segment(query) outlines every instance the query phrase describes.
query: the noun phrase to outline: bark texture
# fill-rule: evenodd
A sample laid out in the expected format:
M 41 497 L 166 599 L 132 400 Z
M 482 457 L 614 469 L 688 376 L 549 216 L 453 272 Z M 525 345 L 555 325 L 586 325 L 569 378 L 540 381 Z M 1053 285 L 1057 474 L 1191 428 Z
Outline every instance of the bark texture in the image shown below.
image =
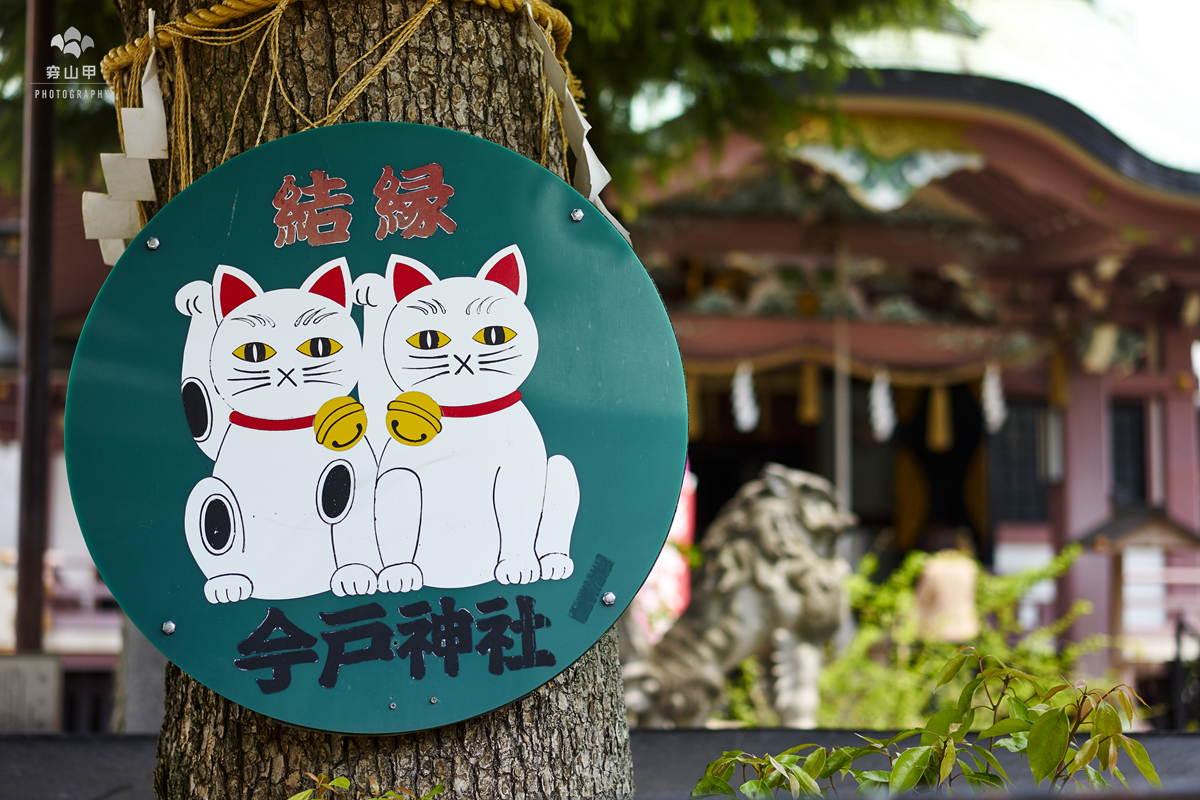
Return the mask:
M 624 798 L 633 796 L 631 759 L 614 628 L 570 668 L 530 695 L 484 716 L 434 730 L 393 737 L 353 737 L 327 734 L 290 727 L 224 699 L 169 664 L 166 688 L 166 721 L 159 739 L 155 791 L 162 800 L 181 798 L 277 800 L 314 785 L 302 775 L 303 771 L 351 778 L 349 799 L 372 798 L 399 784 L 421 794 L 441 782 L 448 798 Z
M 611 631 L 573 666 L 532 694 L 490 714 L 440 729 L 396 737 L 349 737 L 293 728 L 225 700 L 169 664 L 166 681 L 166 720 L 159 739 L 155 789 L 161 799 L 278 800 L 312 786 L 303 771 L 351 778 L 348 800 L 374 797 L 399 784 L 422 793 L 441 782 L 453 798 L 631 798 L 632 770 L 615 630 Z M 492 141 L 537 161 L 542 157 L 545 95 L 540 54 L 523 17 L 457 0 L 443 0 L 378 79 L 350 106 L 340 121 L 407 121 L 455 129 Z M 264 119 L 262 142 L 304 129 L 304 121 L 276 94 L 268 105 L 269 63 L 265 47 L 236 116 L 235 111 L 259 38 L 227 48 L 190 43 L 158 56 L 168 120 L 175 97 L 175 59 L 182 57 L 190 85 L 193 178 L 222 163 L 228 130 L 234 130 L 226 159 L 253 147 Z M 311 0 L 287 6 L 280 28 L 280 67 L 292 102 L 311 119 L 323 116 L 370 68 L 384 48 L 342 78 L 331 103 L 326 100 L 339 75 L 384 36 L 422 8 L 421 0 Z M 175 20 L 194 8 L 180 1 L 117 0 L 129 40 L 145 33 L 147 8 L 155 8 L 157 20 Z M 550 126 L 547 167 L 563 175 L 563 148 L 557 123 Z M 168 174 L 166 162 L 151 162 L 159 198 L 170 197 Z

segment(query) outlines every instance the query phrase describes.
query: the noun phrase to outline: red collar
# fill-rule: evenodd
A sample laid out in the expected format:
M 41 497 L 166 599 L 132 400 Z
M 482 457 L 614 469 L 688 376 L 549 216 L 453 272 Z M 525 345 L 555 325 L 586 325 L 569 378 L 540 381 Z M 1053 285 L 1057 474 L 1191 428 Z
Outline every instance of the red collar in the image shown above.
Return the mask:
M 505 409 L 520 401 L 522 396 L 519 390 L 495 400 L 472 405 L 460 406 L 441 406 L 441 416 L 446 417 L 454 417 L 461 418 L 482 416 Z
M 255 430 L 268 431 L 288 431 L 299 430 L 313 426 L 315 415 L 299 418 L 280 420 L 273 420 L 258 418 L 246 415 L 239 412 L 232 411 L 229 418 L 231 424 Z

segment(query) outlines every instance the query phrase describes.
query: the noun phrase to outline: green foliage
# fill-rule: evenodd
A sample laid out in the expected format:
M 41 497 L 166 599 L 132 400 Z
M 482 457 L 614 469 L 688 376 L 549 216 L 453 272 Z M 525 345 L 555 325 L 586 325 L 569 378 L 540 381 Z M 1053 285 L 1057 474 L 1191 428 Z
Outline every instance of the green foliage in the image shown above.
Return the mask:
M 779 718 L 772 706 L 766 691 L 763 668 L 758 658 L 751 656 L 739 663 L 737 671 L 724 687 L 726 714 L 724 718 L 728 720 L 741 723 L 749 727 L 774 727 L 779 725 Z
M 619 186 L 631 186 L 647 161 L 662 169 L 690 155 L 702 141 L 718 143 L 731 131 L 742 131 L 770 145 L 796 126 L 801 110 L 831 110 L 834 92 L 856 62 L 845 44 L 849 35 L 888 26 L 907 28 L 950 24 L 962 27 L 963 14 L 948 0 L 644 0 L 558 0 L 574 24 L 574 37 L 566 55 L 589 98 L 588 109 L 596 128 L 591 137 Z M 631 114 L 635 96 L 654 96 L 671 86 L 691 104 L 684 115 L 651 131 L 635 131 Z
M 1086 682 L 1055 683 L 1010 666 L 992 654 L 982 655 L 975 647 L 965 647 L 952 654 L 938 669 L 937 690 L 952 684 L 965 667 L 971 678 L 960 693 L 949 692 L 943 707 L 919 726 L 882 741 L 863 736 L 862 747 L 826 749 L 805 743 L 776 756 L 759 756 L 730 750 L 711 763 L 690 796 L 766 799 L 785 791 L 793 798 L 835 796 L 834 775 L 852 778 L 862 793 L 899 794 L 914 790 L 949 792 L 967 786 L 978 792 L 1005 788 L 1013 783 L 993 753 L 996 745 L 1024 755 L 1034 781 L 1062 791 L 1069 783 L 1092 788 L 1112 788 L 1104 772 L 1126 784 L 1117 764 L 1122 749 L 1151 786 L 1161 789 L 1161 782 L 1143 746 L 1121 732 L 1134 723 L 1136 693 L 1124 684 L 1105 691 L 1089 690 Z M 856 770 L 852 765 L 861 758 L 882 755 L 888 760 L 888 769 Z M 992 725 L 969 741 L 967 733 L 975 720 L 981 718 Z M 920 736 L 919 744 L 901 748 L 900 743 Z M 731 783 L 739 769 L 742 782 L 736 791 Z M 1076 747 L 1077 738 L 1085 734 L 1090 738 Z M 799 753 L 815 748 L 802 762 Z
M 328 800 L 336 795 L 343 793 L 351 787 L 350 779 L 344 776 L 332 779 L 323 774 L 315 775 L 307 772 L 303 775 L 318 784 L 313 788 L 306 789 L 292 796 L 287 800 Z M 430 791 L 419 797 L 412 790 L 398 785 L 373 800 L 431 800 L 445 791 L 444 785 L 438 782 Z
M 962 669 L 968 660 L 953 644 L 919 641 L 914 588 L 929 556 L 916 551 L 879 585 L 869 580 L 878 563 L 869 555 L 846 584 L 859 623 L 855 638 L 821 674 L 820 726 L 878 730 L 916 728 L 928 712 L 957 708 L 955 701 L 975 677 Z M 993 576 L 980 569 L 977 582 L 976 600 L 981 632 L 973 644 L 980 651 L 1023 672 L 1039 675 L 1072 674 L 1079 656 L 1103 645 L 1103 636 L 1055 649 L 1055 638 L 1079 617 L 1090 612 L 1090 604 L 1078 600 L 1066 616 L 1051 625 L 1023 631 L 1017 617 L 1018 600 L 1037 582 L 1054 578 L 1066 571 L 1079 553 L 1078 547 L 1069 547 L 1045 566 L 1008 576 Z M 935 696 L 935 689 L 946 683 L 949 693 Z M 1018 709 L 1023 700 L 1013 695 Z

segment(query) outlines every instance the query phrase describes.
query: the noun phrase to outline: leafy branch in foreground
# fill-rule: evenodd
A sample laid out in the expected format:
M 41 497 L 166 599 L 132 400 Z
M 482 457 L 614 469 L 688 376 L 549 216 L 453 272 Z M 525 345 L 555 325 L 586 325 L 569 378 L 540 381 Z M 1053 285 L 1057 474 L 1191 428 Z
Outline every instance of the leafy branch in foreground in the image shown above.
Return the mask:
M 331 779 L 323 774 L 315 775 L 307 772 L 303 775 L 318 784 L 313 788 L 307 789 L 291 796 L 288 800 L 329 800 L 334 796 L 343 793 L 351 787 L 349 778 L 343 776 Z M 445 791 L 444 785 L 438 782 L 430 791 L 419 797 L 411 790 L 405 787 L 399 786 L 389 790 L 373 800 L 430 800 Z
M 709 764 L 691 797 L 745 797 L 754 800 L 773 798 L 783 789 L 794 798 L 836 795 L 834 775 L 854 780 L 860 793 L 898 794 L 919 788 L 929 791 L 952 791 L 966 785 L 975 790 L 1002 790 L 1013 783 L 994 754 L 995 746 L 1024 755 L 1035 783 L 1061 790 L 1071 783 L 1098 788 L 1112 788 L 1104 772 L 1128 786 L 1117 764 L 1122 749 L 1149 783 L 1159 789 L 1162 784 L 1143 746 L 1122 732 L 1135 718 L 1135 700 L 1145 705 L 1131 688 L 1122 684 L 1106 691 L 1089 690 L 1085 682 L 1048 684 L 1040 677 L 1009 667 L 992 655 L 982 655 L 973 647 L 964 647 L 940 669 L 938 689 L 952 682 L 968 664 L 973 675 L 959 695 L 957 703 L 937 711 L 924 724 L 883 741 L 862 736 L 865 746 L 827 749 L 813 744 L 800 745 L 777 755 L 758 756 L 731 750 Z M 854 769 L 857 760 L 871 756 L 886 757 L 887 769 Z M 977 720 L 988 726 L 969 742 L 968 733 Z M 920 736 L 919 745 L 900 747 L 900 743 Z M 731 782 L 740 769 L 741 782 L 736 791 Z M 1086 728 L 1089 738 L 1077 745 Z

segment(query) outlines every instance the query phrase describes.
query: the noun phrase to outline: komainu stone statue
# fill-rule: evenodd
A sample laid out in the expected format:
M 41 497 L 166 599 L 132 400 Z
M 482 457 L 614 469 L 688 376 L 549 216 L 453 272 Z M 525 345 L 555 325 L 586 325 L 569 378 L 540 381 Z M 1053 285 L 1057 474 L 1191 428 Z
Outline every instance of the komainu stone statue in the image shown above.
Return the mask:
M 815 728 L 818 702 L 817 684 L 823 644 L 835 633 L 846 611 L 847 600 L 842 582 L 849 570 L 845 561 L 833 554 L 837 536 L 857 519 L 838 510 L 835 488 L 822 477 L 776 464 L 766 464 L 758 478 L 744 485 L 718 516 L 701 541 L 703 561 L 692 579 L 692 600 L 686 612 L 658 644 L 629 654 L 623 672 L 630 723 L 642 727 L 703 727 L 720 695 L 725 678 L 745 657 L 756 655 L 771 668 L 770 697 L 783 726 Z

